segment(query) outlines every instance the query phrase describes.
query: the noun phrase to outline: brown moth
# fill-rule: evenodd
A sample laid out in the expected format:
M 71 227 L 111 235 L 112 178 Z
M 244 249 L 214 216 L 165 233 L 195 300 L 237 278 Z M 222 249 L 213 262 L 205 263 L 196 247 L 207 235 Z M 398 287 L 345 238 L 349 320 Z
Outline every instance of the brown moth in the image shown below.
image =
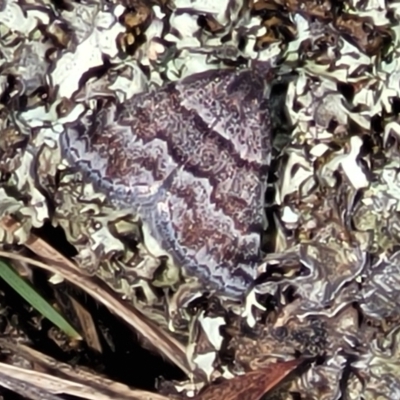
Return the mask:
M 115 206 L 139 215 L 157 241 L 179 267 L 183 267 L 188 274 L 198 277 L 205 290 L 210 290 L 235 299 L 242 297 L 253 281 L 260 254 L 260 237 L 263 227 L 264 197 L 271 150 L 270 139 L 270 118 L 266 96 L 266 80 L 258 70 L 215 70 L 203 72 L 135 96 L 124 104 L 110 105 L 95 113 L 88 113 L 79 121 L 67 126 L 62 136 L 62 147 L 69 162 L 100 190 L 105 193 Z

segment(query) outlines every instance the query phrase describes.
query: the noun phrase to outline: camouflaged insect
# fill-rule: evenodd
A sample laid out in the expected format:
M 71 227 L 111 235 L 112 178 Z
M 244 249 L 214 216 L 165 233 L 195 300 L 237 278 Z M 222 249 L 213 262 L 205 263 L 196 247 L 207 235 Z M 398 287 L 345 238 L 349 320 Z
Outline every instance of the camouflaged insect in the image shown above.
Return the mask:
M 140 216 L 152 235 L 178 266 L 183 267 L 188 274 L 198 277 L 205 290 L 213 290 L 232 298 L 240 298 L 254 280 L 260 249 L 260 235 L 263 228 L 264 198 L 268 168 L 270 161 L 270 120 L 266 97 L 266 80 L 259 71 L 247 70 L 232 70 L 206 71 L 136 96 L 121 105 L 109 105 L 97 112 L 87 112 L 80 121 L 67 126 L 62 137 L 62 147 L 69 162 L 100 190 L 105 193 L 114 205 Z

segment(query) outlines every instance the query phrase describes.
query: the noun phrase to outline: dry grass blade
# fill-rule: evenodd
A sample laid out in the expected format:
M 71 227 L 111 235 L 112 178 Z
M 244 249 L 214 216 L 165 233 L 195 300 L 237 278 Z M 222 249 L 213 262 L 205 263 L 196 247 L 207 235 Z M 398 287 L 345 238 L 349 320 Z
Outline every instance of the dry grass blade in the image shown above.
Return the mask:
M 74 309 L 81 326 L 85 340 L 90 347 L 100 353 L 102 352 L 102 348 L 93 319 L 90 313 L 76 300 L 72 296 L 68 296 Z
M 43 389 L 35 385 L 31 384 L 19 379 L 17 379 L 8 373 L 8 365 L 0 363 L 0 386 L 7 388 L 25 398 L 29 398 L 31 400 L 62 400 L 62 398 L 58 396 L 54 395 Z M 4 374 L 2 370 L 3 365 L 6 365 L 5 372 Z M 20 376 L 17 372 L 15 376 Z
M 297 368 L 302 361 L 300 359 L 291 361 L 273 364 L 267 367 L 254 371 L 249 372 L 245 374 L 223 382 L 219 384 L 211 385 L 192 400 L 213 400 L 217 399 L 230 400 L 259 400 L 263 395 L 271 390 L 275 387 L 286 377 Z
M 51 374 L 35 371 L 0 363 L 0 385 L 6 386 L 11 390 L 15 391 L 26 397 L 33 399 L 48 400 L 57 400 L 62 399 L 56 394 L 66 394 L 90 400 L 168 400 L 168 398 L 153 393 L 137 390 L 126 389 L 122 394 L 109 389 L 105 386 L 101 390 L 94 388 L 90 382 L 82 383 L 56 377 Z M 22 391 L 18 390 L 18 385 L 22 387 Z
M 23 260 L 27 263 L 47 270 L 60 275 L 65 279 L 80 288 L 121 318 L 132 327 L 144 338 L 153 345 L 155 350 L 172 362 L 188 375 L 194 372 L 188 362 L 184 346 L 150 321 L 146 319 L 143 315 L 127 303 L 123 301 L 119 298 L 107 288 L 102 287 L 96 280 L 88 276 L 82 271 L 72 262 L 63 256 L 44 241 L 32 234 L 24 245 L 32 251 L 46 263 L 42 262 L 6 252 L 0 250 L 0 256 L 14 259 Z M 5 216 L 0 221 L 0 225 L 11 234 L 19 227 L 19 223 L 9 216 Z
M 57 361 L 24 345 L 5 339 L 0 339 L 0 348 L 5 349 L 40 367 L 41 371 L 30 370 L 14 366 L 8 364 L 0 363 L 0 385 L 7 378 L 20 380 L 29 389 L 35 392 L 42 391 L 53 394 L 66 394 L 76 396 L 90 400 L 109 400 L 113 399 L 126 400 L 168 400 L 163 396 L 140 390 L 134 390 L 125 385 L 91 373 L 81 368 L 74 368 L 66 364 Z M 53 397 L 41 397 L 45 400 L 48 398 L 53 400 Z M 15 390 L 14 386 L 9 389 Z

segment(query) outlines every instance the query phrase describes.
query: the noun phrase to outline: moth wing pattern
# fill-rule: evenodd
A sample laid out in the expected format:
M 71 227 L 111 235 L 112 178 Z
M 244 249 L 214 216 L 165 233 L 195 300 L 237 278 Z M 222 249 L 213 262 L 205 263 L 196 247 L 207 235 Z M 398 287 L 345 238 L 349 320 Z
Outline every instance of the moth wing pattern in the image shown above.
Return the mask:
M 259 259 L 265 190 L 271 150 L 270 140 L 271 132 L 268 102 L 265 98 L 266 81 L 262 75 L 250 70 L 210 70 L 135 96 L 123 104 L 112 104 L 94 113 L 87 113 L 79 122 L 66 126 L 62 139 L 62 147 L 69 162 L 100 190 L 104 192 L 115 205 L 139 214 L 163 249 L 190 275 L 198 277 L 206 290 L 214 290 L 232 298 L 240 298 L 255 278 L 256 265 Z

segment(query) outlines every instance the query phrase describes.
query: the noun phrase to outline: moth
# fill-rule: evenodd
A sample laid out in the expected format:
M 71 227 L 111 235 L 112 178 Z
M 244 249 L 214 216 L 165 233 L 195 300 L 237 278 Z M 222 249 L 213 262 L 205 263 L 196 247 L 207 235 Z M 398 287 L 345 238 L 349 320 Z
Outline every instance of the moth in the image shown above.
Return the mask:
M 239 70 L 228 69 L 205 71 L 139 94 L 122 104 L 110 104 L 94 113 L 87 112 L 79 121 L 66 126 L 61 138 L 63 152 L 68 161 L 117 207 L 138 215 L 167 255 L 189 275 L 197 277 L 204 290 L 239 300 L 252 284 L 260 257 L 260 236 L 263 230 L 264 212 L 264 198 L 271 153 L 271 122 L 266 93 L 267 83 L 265 77 L 256 68 Z

